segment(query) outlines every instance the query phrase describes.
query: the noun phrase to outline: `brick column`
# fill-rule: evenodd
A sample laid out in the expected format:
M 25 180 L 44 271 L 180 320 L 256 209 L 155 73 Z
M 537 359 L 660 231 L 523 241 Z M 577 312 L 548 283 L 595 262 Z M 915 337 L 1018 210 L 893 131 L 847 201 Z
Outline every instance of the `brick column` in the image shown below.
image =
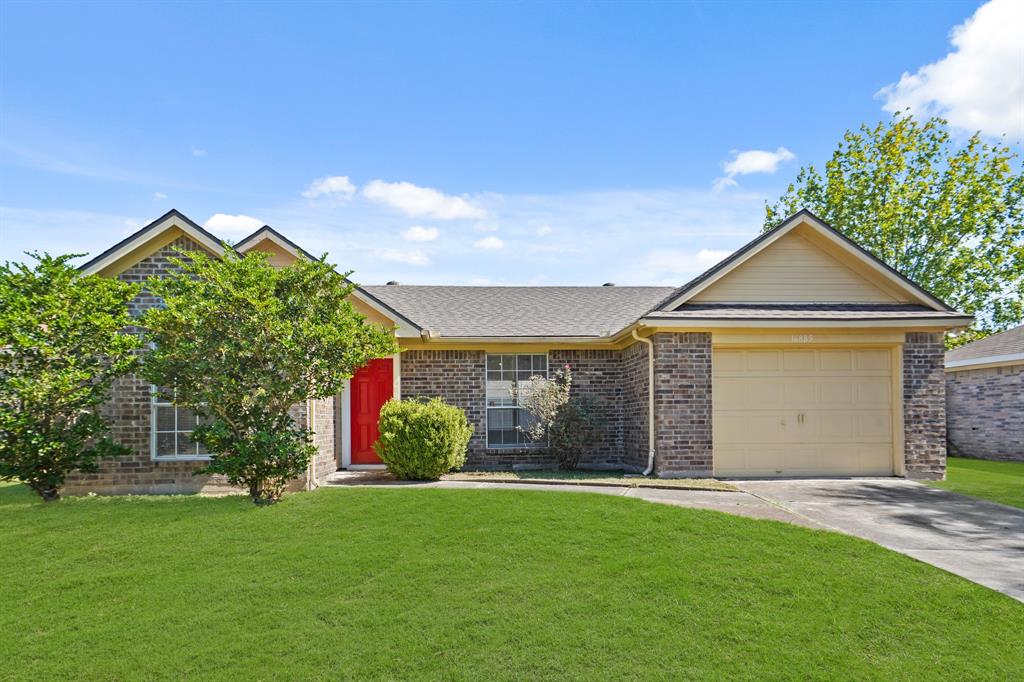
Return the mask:
M 903 386 L 904 440 L 906 477 L 913 478 L 942 480 L 945 476 L 946 464 L 946 437 L 944 352 L 943 333 L 907 333 L 903 351 Z
M 674 477 L 710 477 L 712 470 L 712 358 L 711 337 L 710 333 L 657 333 L 653 335 L 655 363 L 655 400 L 656 472 L 659 476 Z

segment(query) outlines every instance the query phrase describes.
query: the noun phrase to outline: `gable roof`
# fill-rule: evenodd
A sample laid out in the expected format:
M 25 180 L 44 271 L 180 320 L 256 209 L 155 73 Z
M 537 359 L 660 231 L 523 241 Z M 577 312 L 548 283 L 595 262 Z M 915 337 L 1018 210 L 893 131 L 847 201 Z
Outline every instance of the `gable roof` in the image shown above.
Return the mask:
M 802 209 L 742 247 L 700 275 L 676 290 L 658 307 L 659 311 L 673 310 L 683 304 L 792 230 L 799 225 L 806 225 L 824 235 L 840 248 L 853 255 L 864 264 L 888 280 L 922 304 L 936 310 L 956 312 L 941 300 L 882 261 L 806 209 Z
M 96 274 L 155 240 L 170 229 L 177 228 L 214 254 L 219 256 L 224 253 L 226 243 L 176 209 L 172 209 L 163 215 L 122 240 L 77 268 L 85 274 Z M 313 256 L 270 226 L 265 225 L 228 248 L 241 252 L 265 239 L 269 239 L 296 256 L 316 260 Z M 398 327 L 395 333 L 399 336 L 418 336 L 421 329 L 405 317 L 357 285 L 353 295 L 371 308 L 394 321 Z
M 486 286 L 434 286 L 385 285 L 363 287 L 367 292 L 414 321 L 419 327 L 443 338 L 604 338 L 624 329 L 653 308 L 675 289 L 670 287 L 568 286 L 518 287 Z
M 1024 364 L 1024 324 L 964 345 L 947 352 L 945 356 L 947 368 L 969 367 L 984 364 Z
M 268 225 L 264 225 L 255 231 L 234 244 L 233 248 L 238 252 L 243 253 L 251 247 L 265 240 L 273 242 L 295 257 L 299 258 L 303 257 L 310 260 L 318 260 L 318 259 L 273 228 Z
M 149 240 L 153 239 L 166 230 L 172 227 L 177 227 L 197 242 L 219 256 L 223 251 L 222 241 L 217 237 L 176 209 L 172 209 L 163 215 L 122 240 L 77 268 L 85 274 L 94 274 L 145 244 Z

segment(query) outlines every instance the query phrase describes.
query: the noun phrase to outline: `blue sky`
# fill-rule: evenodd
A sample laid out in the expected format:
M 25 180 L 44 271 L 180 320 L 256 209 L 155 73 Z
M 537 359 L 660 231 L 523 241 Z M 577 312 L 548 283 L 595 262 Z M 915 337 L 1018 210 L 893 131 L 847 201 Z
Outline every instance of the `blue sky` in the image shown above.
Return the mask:
M 363 282 L 538 284 L 679 284 L 759 233 L 765 200 L 777 197 L 802 163 L 822 163 L 847 128 L 889 117 L 886 107 L 945 113 L 956 125 L 1019 141 L 1024 133 L 1024 53 L 1019 43 L 1024 17 L 1013 0 L 998 0 L 979 10 L 979 2 L 908 3 L 336 4 L 60 4 L 7 2 L 0 4 L 0 259 L 16 259 L 27 249 L 98 252 L 173 207 L 233 240 L 268 222 L 312 252 L 322 253 Z

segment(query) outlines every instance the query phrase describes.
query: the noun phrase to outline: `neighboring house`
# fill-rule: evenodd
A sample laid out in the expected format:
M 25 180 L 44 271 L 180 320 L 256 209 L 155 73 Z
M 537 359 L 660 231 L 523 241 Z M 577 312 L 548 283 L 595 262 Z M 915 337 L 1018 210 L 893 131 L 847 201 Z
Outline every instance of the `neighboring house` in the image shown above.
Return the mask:
M 681 287 L 554 287 L 362 286 L 352 294 L 353 304 L 372 321 L 394 328 L 402 353 L 361 368 L 338 397 L 299 406 L 299 421 L 314 429 L 319 450 L 305 484 L 313 487 L 334 469 L 380 466 L 373 448 L 379 407 L 388 397 L 438 396 L 464 410 L 474 427 L 466 466 L 477 468 L 511 468 L 551 465 L 550 455 L 526 441 L 516 427 L 524 418 L 509 389 L 516 383 L 570 363 L 574 373 L 573 389 L 598 398 L 604 440 L 584 455 L 583 466 L 652 470 L 658 476 L 839 476 L 868 475 L 943 478 L 946 452 L 943 333 L 971 322 L 804 210 Z M 159 492 L 196 489 L 205 482 L 190 475 L 205 456 L 188 438 L 194 421 L 187 411 L 153 401 L 150 386 L 132 376 L 117 384 L 110 410 L 115 436 L 134 449 L 134 455 L 104 463 L 101 473 L 74 477 L 72 490 Z M 181 214 L 173 210 L 81 267 L 83 271 L 137 282 L 166 271 L 172 245 L 221 254 L 220 240 Z M 309 255 L 273 229 L 265 226 L 233 247 L 239 251 L 262 250 L 280 266 Z M 158 302 L 143 294 L 132 304 L 135 312 Z
M 952 455 L 987 459 L 1024 461 L 1024 325 L 963 345 L 945 354 L 948 444 Z

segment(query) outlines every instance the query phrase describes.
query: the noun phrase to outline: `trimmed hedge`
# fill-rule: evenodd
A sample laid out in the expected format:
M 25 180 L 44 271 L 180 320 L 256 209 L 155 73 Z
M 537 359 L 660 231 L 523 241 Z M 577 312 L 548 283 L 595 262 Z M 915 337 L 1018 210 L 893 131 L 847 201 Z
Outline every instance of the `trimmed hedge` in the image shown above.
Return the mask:
M 474 429 L 461 409 L 447 404 L 437 397 L 432 399 L 390 400 L 382 406 L 379 419 L 379 440 L 373 445 L 390 472 L 401 479 L 416 480 L 435 480 L 445 473 L 464 465 L 469 441 Z

